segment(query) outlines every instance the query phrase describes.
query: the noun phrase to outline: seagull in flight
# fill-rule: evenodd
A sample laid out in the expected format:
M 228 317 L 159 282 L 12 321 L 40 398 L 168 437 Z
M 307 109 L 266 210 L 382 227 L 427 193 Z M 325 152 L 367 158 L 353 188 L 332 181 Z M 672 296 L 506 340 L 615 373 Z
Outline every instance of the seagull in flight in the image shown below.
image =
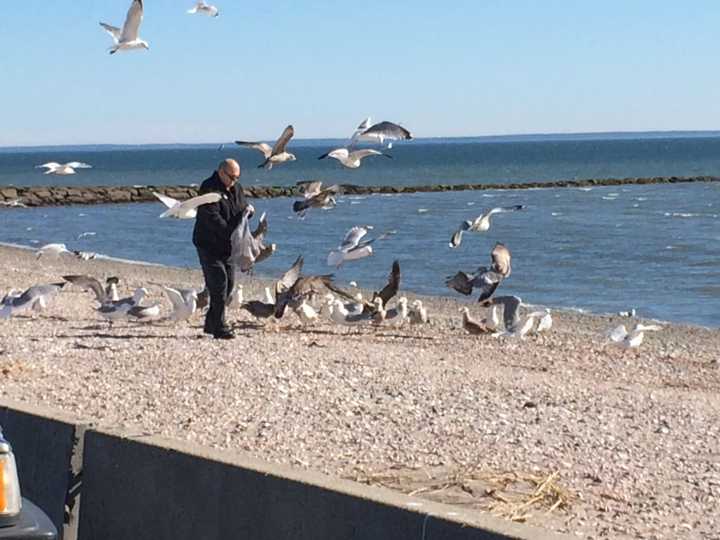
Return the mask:
M 139 38 L 139 28 L 143 18 L 143 0 L 132 0 L 122 29 L 102 22 L 99 23 L 113 38 L 114 45 L 109 49 L 109 53 L 113 54 L 119 51 L 123 51 L 142 48 L 149 49 L 149 44 L 145 41 Z
M 346 234 L 342 242 L 336 250 L 330 252 L 327 259 L 328 266 L 335 266 L 339 268 L 345 261 L 356 260 L 370 256 L 373 252 L 371 243 L 385 238 L 391 234 L 390 232 L 369 240 L 361 241 L 372 227 L 368 226 L 353 226 Z
M 219 17 L 219 11 L 217 7 L 213 5 L 208 4 L 203 0 L 199 0 L 195 6 L 187 11 L 188 14 L 203 14 L 212 17 Z
M 382 121 L 367 128 L 359 133 L 357 133 L 364 124 L 361 124 L 351 140 L 353 144 L 364 141 L 373 142 L 377 142 L 382 146 L 386 140 L 409 140 L 413 139 L 411 132 L 399 125 L 388 121 Z M 391 142 L 387 148 L 392 148 Z M 366 122 L 369 122 L 369 117 Z
M 372 149 L 365 149 L 350 151 L 346 148 L 338 148 L 324 154 L 317 158 L 320 160 L 328 158 L 333 158 L 340 162 L 344 167 L 354 169 L 359 168 L 361 164 L 362 159 L 369 156 L 383 156 L 387 158 L 392 159 L 391 155 Z
M 336 203 L 335 196 L 340 190 L 340 185 L 332 185 L 323 189 L 321 180 L 312 182 L 302 182 L 297 184 L 303 186 L 303 200 L 295 201 L 293 205 L 293 211 L 297 213 L 302 217 L 309 208 L 315 208 L 328 209 L 334 207 Z
M 75 161 L 62 164 L 55 162 L 50 162 L 34 167 L 37 168 L 44 168 L 48 169 L 44 173 L 45 175 L 52 174 L 64 176 L 65 175 L 72 175 L 76 174 L 76 169 L 88 169 L 93 167 L 86 163 Z
M 484 232 L 490 229 L 491 224 L 490 219 L 492 215 L 500 213 L 519 211 L 524 209 L 525 205 L 514 205 L 514 206 L 494 208 L 472 220 L 463 221 L 457 230 L 453 235 L 449 243 L 450 248 L 457 248 L 461 243 L 463 232 Z
M 467 273 L 460 271 L 446 281 L 446 285 L 460 293 L 466 295 L 472 294 L 473 288 L 479 288 L 481 292 L 478 302 L 482 302 L 491 297 L 502 281 L 511 275 L 511 254 L 508 247 L 498 242 L 491 252 L 492 265 L 488 268 L 483 266 L 479 267 L 475 274 L 469 276 Z
M 161 218 L 171 217 L 179 219 L 194 219 L 197 214 L 197 208 L 202 205 L 217 202 L 221 200 L 221 194 L 214 192 L 208 193 L 191 198 L 181 202 L 173 198 L 156 192 L 152 192 L 168 209 L 159 216 Z
M 258 168 L 264 168 L 268 170 L 272 169 L 273 165 L 278 165 L 290 161 L 296 161 L 295 155 L 286 151 L 287 144 L 294 135 L 294 129 L 292 125 L 288 125 L 283 132 L 273 147 L 263 142 L 234 141 L 236 144 L 252 148 L 261 152 L 265 158 L 264 162 L 259 165 Z

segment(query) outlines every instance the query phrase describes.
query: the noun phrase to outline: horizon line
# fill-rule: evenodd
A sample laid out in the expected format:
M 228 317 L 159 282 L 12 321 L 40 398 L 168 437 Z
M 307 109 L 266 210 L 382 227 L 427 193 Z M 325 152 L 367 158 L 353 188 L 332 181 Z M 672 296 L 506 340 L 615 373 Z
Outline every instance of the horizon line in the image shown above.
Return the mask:
M 691 130 L 672 130 L 591 131 L 571 132 L 542 132 L 481 135 L 439 136 L 415 137 L 411 140 L 420 141 L 428 141 L 444 139 L 503 139 L 527 137 L 529 138 L 560 137 L 564 138 L 601 136 L 680 135 L 703 135 L 720 136 L 720 130 L 709 130 L 705 129 Z M 231 145 L 235 142 L 209 141 L 211 142 L 155 142 L 137 143 L 117 142 L 95 143 L 45 144 L 19 145 L 0 145 L 0 149 L 65 148 L 70 147 L 136 147 L 159 146 L 194 146 L 217 145 Z M 308 137 L 306 138 L 293 138 L 294 142 L 307 141 L 344 141 L 350 139 L 346 137 Z M 408 141 L 397 141 L 406 145 Z M 263 141 L 273 139 L 257 139 Z

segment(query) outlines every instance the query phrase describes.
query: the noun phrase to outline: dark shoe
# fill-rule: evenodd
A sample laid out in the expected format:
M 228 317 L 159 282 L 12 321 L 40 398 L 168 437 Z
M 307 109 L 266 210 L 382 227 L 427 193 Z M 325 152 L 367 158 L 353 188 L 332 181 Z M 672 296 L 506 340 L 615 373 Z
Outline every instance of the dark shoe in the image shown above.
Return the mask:
M 236 337 L 234 333 L 232 331 L 226 330 L 225 331 L 221 331 L 213 334 L 214 339 L 221 339 L 228 340 L 233 339 Z

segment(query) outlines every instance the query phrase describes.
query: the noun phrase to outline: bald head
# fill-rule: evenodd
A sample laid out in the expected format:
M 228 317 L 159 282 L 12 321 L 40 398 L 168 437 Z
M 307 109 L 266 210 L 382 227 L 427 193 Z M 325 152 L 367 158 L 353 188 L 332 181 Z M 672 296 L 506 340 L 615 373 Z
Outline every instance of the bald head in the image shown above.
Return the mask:
M 228 158 L 222 161 L 218 166 L 217 172 L 225 185 L 228 188 L 235 184 L 241 175 L 241 170 L 239 165 L 236 160 Z

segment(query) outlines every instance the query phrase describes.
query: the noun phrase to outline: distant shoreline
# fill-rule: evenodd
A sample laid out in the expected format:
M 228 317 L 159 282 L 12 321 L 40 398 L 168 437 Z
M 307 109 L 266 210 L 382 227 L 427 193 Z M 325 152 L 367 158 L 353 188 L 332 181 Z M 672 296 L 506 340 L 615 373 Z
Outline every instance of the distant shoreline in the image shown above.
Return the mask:
M 183 200 L 197 195 L 197 187 L 192 185 L 170 186 L 129 186 L 0 186 L 0 203 L 19 200 L 23 204 L 29 207 L 126 203 L 133 203 L 157 201 L 152 192 L 158 192 L 176 199 Z M 341 184 L 343 195 L 396 194 L 427 192 L 494 190 L 546 189 L 557 188 L 589 188 L 602 186 L 641 185 L 709 182 L 720 182 L 720 177 L 713 176 L 679 177 L 664 177 L 569 180 L 519 183 L 447 184 L 438 184 L 414 186 L 366 186 L 347 184 Z M 297 186 L 244 186 L 246 197 L 255 198 L 272 198 L 297 196 L 299 191 Z
M 451 142 L 463 143 L 472 142 L 484 143 L 523 142 L 570 141 L 623 140 L 679 139 L 698 138 L 720 138 L 720 130 L 671 130 L 669 131 L 629 131 L 607 132 L 543 133 L 452 136 L 437 136 L 417 137 L 410 143 L 398 143 L 405 144 Z M 219 141 L 215 142 L 168 142 L 146 143 L 93 143 L 14 145 L 0 145 L 0 152 L 29 152 L 70 150 L 99 151 L 109 151 L 121 149 L 161 149 L 184 148 L 215 148 L 223 144 L 230 148 L 234 147 L 233 143 L 228 141 Z M 346 143 L 348 139 L 343 137 L 317 137 L 313 138 L 297 138 L 292 142 L 299 146 L 313 146 L 337 144 L 341 145 Z

